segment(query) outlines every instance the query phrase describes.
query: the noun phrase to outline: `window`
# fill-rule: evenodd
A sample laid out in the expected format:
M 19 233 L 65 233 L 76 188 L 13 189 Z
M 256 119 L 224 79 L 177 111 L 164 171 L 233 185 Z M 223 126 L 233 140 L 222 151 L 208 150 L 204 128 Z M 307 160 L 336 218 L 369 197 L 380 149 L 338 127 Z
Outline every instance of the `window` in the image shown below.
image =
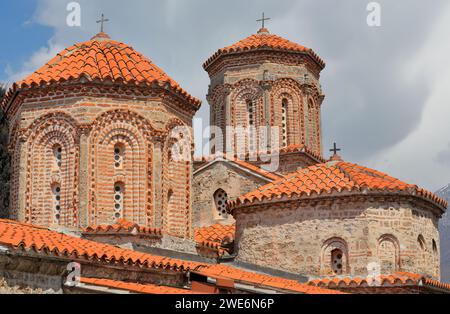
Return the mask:
M 248 125 L 251 126 L 255 125 L 254 124 L 254 109 L 253 102 L 252 100 L 248 100 L 246 101 L 247 107 L 248 121 Z
M 341 275 L 343 272 L 343 254 L 342 250 L 338 249 L 334 249 L 331 253 L 331 267 L 335 275 Z
M 62 147 L 59 145 L 55 145 L 53 148 L 54 161 L 55 167 L 56 168 L 58 169 L 61 168 L 62 162 Z
M 340 275 L 347 274 L 351 271 L 348 259 L 348 247 L 345 241 L 340 238 L 334 237 L 325 241 L 322 246 L 320 261 L 320 272 L 321 276 L 336 276 Z
M 432 249 L 434 254 L 437 254 L 438 252 L 436 241 L 433 239 L 432 240 Z
M 255 118 L 254 105 L 252 100 L 248 100 L 246 101 L 247 107 L 248 127 L 248 139 L 249 151 L 254 151 L 255 149 L 255 138 L 256 134 L 255 129 Z
M 215 192 L 214 197 L 215 206 L 216 212 L 218 217 L 225 219 L 227 219 L 228 218 L 227 207 L 228 196 L 226 192 L 221 189 L 220 189 Z
M 425 240 L 423 236 L 421 235 L 419 235 L 418 238 L 418 242 L 419 248 L 422 250 L 420 251 L 425 251 L 426 247 Z
M 59 223 L 61 216 L 61 188 L 59 184 L 53 184 L 52 187 L 53 205 L 53 209 L 55 221 L 57 223 Z
M 118 219 L 122 218 L 123 214 L 123 208 L 124 188 L 124 184 L 120 182 L 116 182 L 114 186 L 114 219 Z
M 288 103 L 288 99 L 284 98 L 283 97 L 282 104 L 282 142 L 283 146 L 287 146 L 288 143 L 287 138 L 287 121 Z
M 124 152 L 124 146 L 121 144 L 116 144 L 114 148 L 114 166 L 117 170 L 118 169 L 122 168 L 123 164 Z

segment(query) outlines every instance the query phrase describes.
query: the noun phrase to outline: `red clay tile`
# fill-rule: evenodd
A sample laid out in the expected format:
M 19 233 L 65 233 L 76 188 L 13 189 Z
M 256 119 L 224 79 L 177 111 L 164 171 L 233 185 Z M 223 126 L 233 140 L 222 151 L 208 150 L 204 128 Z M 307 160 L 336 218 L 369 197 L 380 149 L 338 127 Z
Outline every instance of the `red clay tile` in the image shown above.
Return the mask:
M 238 198 L 236 201 L 229 201 L 230 208 L 234 208 L 247 203 L 252 203 L 257 200 L 261 201 L 262 197 L 268 200 L 276 198 L 280 198 L 285 195 L 289 197 L 293 196 L 297 197 L 315 195 L 320 195 L 324 193 L 337 192 L 344 190 L 358 192 L 365 190 L 373 191 L 394 192 L 402 192 L 407 194 L 424 198 L 434 203 L 443 209 L 448 205 L 446 201 L 427 191 L 415 185 L 409 184 L 378 171 L 351 163 L 341 161 L 336 163 L 335 161 L 312 166 L 287 175 L 283 178 L 263 186 L 256 190 Z

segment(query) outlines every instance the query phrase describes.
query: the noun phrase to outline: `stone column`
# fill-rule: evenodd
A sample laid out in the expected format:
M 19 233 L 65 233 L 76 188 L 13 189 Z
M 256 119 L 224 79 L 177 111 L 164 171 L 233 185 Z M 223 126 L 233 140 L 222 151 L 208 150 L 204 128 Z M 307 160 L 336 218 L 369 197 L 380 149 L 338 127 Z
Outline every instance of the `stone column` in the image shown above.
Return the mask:
M 227 85 L 226 85 L 224 90 L 225 106 L 225 130 L 223 130 L 223 133 L 224 141 L 223 145 L 225 152 L 232 151 L 234 151 L 234 141 L 232 138 L 228 138 L 227 129 L 228 127 L 232 126 L 232 116 L 231 105 L 232 107 L 231 100 L 231 87 Z
M 271 123 L 270 100 L 270 96 L 272 85 L 270 81 L 266 80 L 267 78 L 268 80 L 268 73 L 265 72 L 264 75 L 265 79 L 261 84 L 261 86 L 263 90 L 263 103 L 264 111 L 263 116 L 265 121 L 265 125 L 267 130 L 267 145 L 271 147 Z
M 309 126 L 309 119 L 308 100 L 308 90 L 306 85 L 302 85 L 302 96 L 303 108 L 304 116 L 303 114 L 304 130 L 305 137 L 304 139 L 304 143 L 307 147 L 309 143 Z M 311 147 L 308 148 L 312 149 Z
M 162 139 L 158 138 L 154 140 L 153 159 L 153 205 L 153 219 L 155 228 L 163 228 L 162 222 L 163 208 L 162 196 L 163 192 L 162 190 L 163 162 L 163 148 Z
M 78 188 L 79 200 L 79 206 L 78 213 L 79 221 L 78 223 L 79 227 L 86 228 L 89 224 L 89 188 L 90 184 L 89 179 L 89 137 L 90 129 L 87 127 L 82 127 L 79 142 L 79 184 Z
M 19 165 L 18 169 L 19 173 L 18 175 L 17 198 L 16 208 L 17 212 L 16 217 L 18 221 L 25 222 L 27 205 L 26 203 L 27 193 L 28 161 L 28 147 L 29 145 L 24 138 L 19 138 L 19 147 L 17 151 L 19 156 L 17 156 L 19 159 Z

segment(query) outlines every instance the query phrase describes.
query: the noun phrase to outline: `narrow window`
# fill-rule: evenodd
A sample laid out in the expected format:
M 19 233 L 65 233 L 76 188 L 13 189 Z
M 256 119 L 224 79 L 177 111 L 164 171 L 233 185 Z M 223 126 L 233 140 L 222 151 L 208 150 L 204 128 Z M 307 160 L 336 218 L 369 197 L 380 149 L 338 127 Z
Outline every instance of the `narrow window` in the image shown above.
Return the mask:
M 432 240 L 432 249 L 434 254 L 437 254 L 438 252 L 436 241 L 433 239 Z
M 335 275 L 341 275 L 343 272 L 343 252 L 339 249 L 334 249 L 331 253 L 331 268 L 333 271 Z
M 62 164 L 62 148 L 60 145 L 56 145 L 53 147 L 54 163 L 56 169 L 60 169 Z
M 55 222 L 58 223 L 60 222 L 61 214 L 61 188 L 59 184 L 53 184 L 52 186 L 53 206 L 53 210 L 54 214 Z
M 123 165 L 124 153 L 124 146 L 121 144 L 116 144 L 114 148 L 114 167 L 117 169 L 121 169 Z
M 218 217 L 225 219 L 229 218 L 228 217 L 227 208 L 228 195 L 227 194 L 224 190 L 220 189 L 214 193 L 214 199 L 216 212 Z
M 123 214 L 123 208 L 124 188 L 124 184 L 120 182 L 116 182 L 114 186 L 114 219 L 118 219 L 122 218 Z
M 288 104 L 288 100 L 285 98 L 283 98 L 282 103 L 282 140 L 283 146 L 287 146 L 288 143 L 287 138 L 287 120 Z
M 418 244 L 421 250 L 421 251 L 425 251 L 426 246 L 424 237 L 421 235 L 419 235 L 418 238 Z
M 255 125 L 254 124 L 254 109 L 253 102 L 252 100 L 248 100 L 246 101 L 247 107 L 248 121 L 248 125 L 251 126 Z
M 252 100 L 247 100 L 246 102 L 247 108 L 248 128 L 248 139 L 249 151 L 254 151 L 255 149 L 255 135 L 256 137 L 255 130 L 255 118 L 254 105 Z

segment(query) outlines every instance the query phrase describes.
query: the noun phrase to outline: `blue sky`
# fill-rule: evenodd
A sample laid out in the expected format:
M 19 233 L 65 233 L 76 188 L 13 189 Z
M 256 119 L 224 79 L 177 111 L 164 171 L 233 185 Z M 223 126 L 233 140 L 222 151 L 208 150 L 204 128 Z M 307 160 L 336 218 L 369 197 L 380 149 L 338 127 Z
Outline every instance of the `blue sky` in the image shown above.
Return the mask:
M 16 0 L 12 1 L 2 1 L 0 5 L 0 23 L 2 31 L 2 37 L 3 49 L 0 49 L 0 81 L 6 81 L 9 77 L 7 72 L 19 69 L 25 63 L 32 53 L 40 48 L 44 43 L 50 39 L 53 34 L 53 29 L 50 27 L 31 22 L 37 7 L 37 0 Z
M 209 122 L 209 108 L 206 100 L 209 78 L 200 65 L 218 49 L 231 44 L 256 32 L 259 26 L 255 21 L 263 11 L 272 19 L 266 24 L 271 32 L 311 48 L 325 60 L 327 65 L 320 78 L 326 96 L 322 109 L 324 155 L 328 156 L 328 149 L 335 140 L 343 148 L 342 155 L 346 160 L 375 168 L 407 181 L 435 190 L 450 182 L 450 103 L 450 59 L 450 0 L 433 0 L 432 5 L 423 0 L 378 0 L 382 8 L 381 27 L 369 28 L 366 22 L 368 0 L 97 0 L 78 0 L 82 9 L 82 27 L 68 27 L 66 21 L 68 0 L 1 0 L 0 5 L 0 25 L 2 29 L 2 46 L 0 50 L 0 81 L 12 81 L 21 79 L 38 68 L 67 46 L 87 40 L 99 31 L 96 21 L 102 12 L 112 21 L 106 24 L 106 32 L 114 39 L 127 43 L 151 59 L 188 91 L 203 101 L 203 105 L 197 116 L 206 126 Z M 197 151 L 201 152 L 201 141 L 196 136 Z

